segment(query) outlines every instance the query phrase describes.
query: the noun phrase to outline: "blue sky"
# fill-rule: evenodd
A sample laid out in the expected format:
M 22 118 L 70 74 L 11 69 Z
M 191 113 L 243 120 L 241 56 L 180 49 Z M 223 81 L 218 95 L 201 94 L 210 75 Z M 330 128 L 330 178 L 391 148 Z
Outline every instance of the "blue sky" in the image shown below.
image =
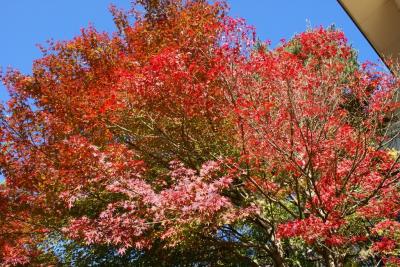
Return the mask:
M 108 10 L 109 3 L 113 3 L 118 6 L 128 8 L 131 0 L 70 0 L 66 1 L 56 0 L 2 0 L 0 11 L 0 65 L 4 70 L 8 65 L 18 69 L 25 73 L 30 73 L 33 60 L 41 55 L 35 44 L 44 44 L 47 39 L 62 40 L 70 39 L 80 33 L 80 29 L 91 23 L 98 29 L 110 32 L 114 30 L 112 18 Z M 316 26 L 327 26 L 334 24 L 344 31 L 350 42 L 359 52 L 361 61 L 368 60 L 375 61 L 379 59 L 371 47 L 335 0 L 245 0 L 227 0 L 231 7 L 231 12 L 233 16 L 245 18 L 248 22 L 256 27 L 259 37 L 263 40 L 271 40 L 273 45 L 279 42 L 281 38 L 289 38 L 295 34 L 305 30 L 307 25 Z M 7 95 L 3 86 L 0 84 L 0 100 L 5 100 Z

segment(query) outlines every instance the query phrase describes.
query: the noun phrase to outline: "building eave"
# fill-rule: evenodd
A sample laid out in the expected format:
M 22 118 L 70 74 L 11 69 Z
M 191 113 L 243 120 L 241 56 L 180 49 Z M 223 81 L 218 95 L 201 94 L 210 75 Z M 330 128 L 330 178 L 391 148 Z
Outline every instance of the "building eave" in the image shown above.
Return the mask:
M 400 9 L 397 7 L 400 6 L 400 0 L 338 0 L 338 2 L 343 9 L 348 15 L 381 59 L 385 62 L 384 58 L 391 58 L 400 62 L 400 32 L 398 29 L 400 26 Z

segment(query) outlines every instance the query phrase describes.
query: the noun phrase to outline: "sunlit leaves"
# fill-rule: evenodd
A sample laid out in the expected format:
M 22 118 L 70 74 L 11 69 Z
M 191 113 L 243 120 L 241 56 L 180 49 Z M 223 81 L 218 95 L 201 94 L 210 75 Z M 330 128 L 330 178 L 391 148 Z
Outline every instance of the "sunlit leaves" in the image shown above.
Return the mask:
M 119 32 L 111 36 L 89 27 L 71 41 L 50 43 L 42 58 L 35 61 L 30 77 L 11 70 L 2 77 L 13 97 L 2 110 L 0 163 L 7 182 L 0 187 L 0 262 L 11 265 L 79 261 L 79 256 L 96 261 L 113 258 L 118 262 L 123 258 L 130 263 L 142 257 L 153 263 L 199 264 L 200 259 L 212 265 L 243 263 L 247 266 L 321 263 L 330 266 L 354 261 L 372 263 L 379 256 L 386 262 L 396 262 L 398 258 L 399 173 L 398 152 L 385 146 L 390 142 L 387 129 L 389 116 L 399 105 L 392 100 L 399 81 L 367 64 L 358 66 L 356 55 L 341 32 L 334 29 L 313 28 L 272 49 L 267 42 L 257 41 L 255 30 L 243 20 L 229 17 L 224 2 L 174 1 L 138 1 L 147 13 L 141 15 L 136 6 L 128 13 L 111 8 Z M 64 256 L 43 248 L 54 246 L 54 235 L 60 247 L 65 246 Z

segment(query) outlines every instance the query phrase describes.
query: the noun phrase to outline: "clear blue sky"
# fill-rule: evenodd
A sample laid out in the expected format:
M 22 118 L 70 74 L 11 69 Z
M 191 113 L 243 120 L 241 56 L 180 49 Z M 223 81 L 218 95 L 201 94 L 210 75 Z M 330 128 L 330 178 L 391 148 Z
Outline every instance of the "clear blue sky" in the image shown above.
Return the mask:
M 118 6 L 128 8 L 131 0 L 70 0 L 66 1 L 58 0 L 1 0 L 0 15 L 0 32 L 1 36 L 0 47 L 0 65 L 4 70 L 8 65 L 18 69 L 25 73 L 30 73 L 33 60 L 41 55 L 35 44 L 44 44 L 47 39 L 63 40 L 70 39 L 80 33 L 80 28 L 88 26 L 90 21 L 98 30 L 113 31 L 114 27 L 111 15 L 108 11 L 108 7 L 111 2 Z M 377 61 L 378 57 L 358 30 L 339 5 L 336 0 L 227 0 L 231 7 L 231 12 L 233 16 L 245 18 L 248 22 L 256 27 L 259 37 L 263 40 L 271 40 L 273 45 L 279 42 L 281 38 L 289 38 L 295 34 L 305 30 L 308 24 L 312 26 L 327 26 L 334 24 L 343 30 L 351 43 L 359 52 L 361 61 L 368 60 Z M 6 99 L 5 88 L 0 84 L 0 100 Z

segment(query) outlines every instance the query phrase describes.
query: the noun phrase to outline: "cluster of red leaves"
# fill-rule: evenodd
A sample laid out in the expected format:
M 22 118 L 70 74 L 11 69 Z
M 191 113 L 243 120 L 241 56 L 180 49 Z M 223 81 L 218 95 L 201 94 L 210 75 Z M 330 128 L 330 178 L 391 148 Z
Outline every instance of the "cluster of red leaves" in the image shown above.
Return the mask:
M 385 220 L 375 225 L 373 231 L 380 237 L 378 242 L 377 240 L 372 247 L 372 250 L 380 253 L 384 255 L 388 265 L 391 265 L 395 266 L 399 264 L 398 253 L 400 250 L 400 224 L 398 221 L 390 220 Z
M 82 238 L 88 244 L 111 244 L 119 247 L 119 251 L 123 252 L 128 248 L 133 247 L 140 249 L 149 247 L 156 238 L 167 239 L 173 236 L 171 243 L 176 242 L 183 237 L 180 233 L 187 228 L 195 227 L 204 222 L 208 222 L 212 225 L 218 225 L 222 215 L 226 216 L 231 213 L 238 213 L 227 198 L 221 195 L 222 191 L 230 186 L 233 179 L 229 176 L 215 177 L 220 169 L 220 162 L 205 162 L 197 175 L 195 170 L 185 168 L 181 162 L 171 162 L 170 171 L 160 182 L 171 181 L 169 186 L 157 191 L 152 186 L 143 176 L 145 169 L 143 162 L 134 160 L 131 151 L 122 148 L 114 149 L 99 153 L 96 158 L 91 160 L 91 167 L 97 171 L 88 172 L 96 176 L 86 178 L 84 182 L 79 184 L 67 191 L 62 192 L 62 197 L 71 209 L 81 202 L 100 191 L 103 195 L 110 193 L 121 197 L 106 205 L 99 214 L 90 218 L 86 215 L 72 220 L 63 230 L 72 239 Z M 77 151 L 78 155 L 83 154 Z
M 32 238 L 34 236 L 31 231 L 36 231 L 45 234 L 47 230 L 43 227 L 34 227 L 34 221 L 32 221 L 30 212 L 25 209 L 30 205 L 31 198 L 25 194 L 8 189 L 4 185 L 0 185 L 0 253 L 1 265 L 7 266 L 22 265 L 29 263 L 31 259 L 36 257 L 41 254 Z

